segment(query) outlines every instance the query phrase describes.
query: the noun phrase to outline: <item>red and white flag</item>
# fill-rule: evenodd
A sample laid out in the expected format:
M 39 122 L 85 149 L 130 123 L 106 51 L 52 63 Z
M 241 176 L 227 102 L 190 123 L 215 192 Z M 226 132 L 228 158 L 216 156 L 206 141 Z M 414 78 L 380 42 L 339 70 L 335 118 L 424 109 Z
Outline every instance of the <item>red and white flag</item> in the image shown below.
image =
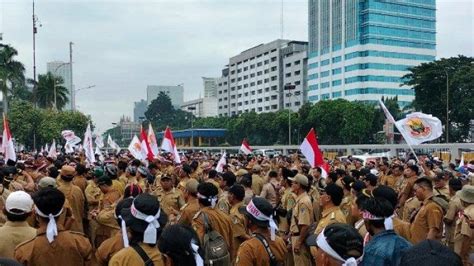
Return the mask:
M 161 149 L 173 154 L 174 160 L 174 162 L 179 163 L 177 164 L 181 163 L 181 162 L 178 151 L 177 150 L 172 133 L 169 127 L 167 127 L 164 133 Z
M 152 161 L 154 157 L 152 152 L 148 141 L 148 137 L 147 134 L 143 128 L 143 126 L 141 126 L 140 139 L 142 147 L 143 147 L 146 152 L 147 156 L 145 157 L 150 161 Z
M 159 153 L 159 149 L 157 143 L 156 136 L 152 127 L 151 123 L 149 123 L 148 136 L 147 135 L 149 146 L 154 157 L 158 157 Z
M 95 155 L 93 147 L 93 141 L 91 127 L 89 123 L 87 126 L 87 128 L 85 134 L 84 133 L 83 148 L 85 153 L 86 159 L 89 164 L 92 164 L 96 162 L 95 157 Z
M 248 145 L 247 139 L 243 139 L 242 144 L 240 148 L 240 152 L 241 151 L 246 155 L 247 155 L 252 153 L 252 149 L 249 144 Z
M 322 171 L 322 177 L 326 178 L 329 171 L 329 165 L 324 161 L 321 150 L 319 148 L 314 128 L 312 128 L 305 138 L 303 142 L 300 146 L 300 150 L 310 164 L 312 168 L 320 167 Z
M 226 153 L 224 152 L 221 157 L 216 167 L 216 171 L 220 173 L 223 172 L 223 168 L 226 164 L 227 163 L 226 160 Z
M 12 160 L 12 161 L 16 161 L 16 155 L 12 136 L 9 127 L 9 123 L 4 113 L 3 118 L 3 124 L 4 128 L 3 129 L 2 150 L 4 154 L 5 158 L 5 161 Z

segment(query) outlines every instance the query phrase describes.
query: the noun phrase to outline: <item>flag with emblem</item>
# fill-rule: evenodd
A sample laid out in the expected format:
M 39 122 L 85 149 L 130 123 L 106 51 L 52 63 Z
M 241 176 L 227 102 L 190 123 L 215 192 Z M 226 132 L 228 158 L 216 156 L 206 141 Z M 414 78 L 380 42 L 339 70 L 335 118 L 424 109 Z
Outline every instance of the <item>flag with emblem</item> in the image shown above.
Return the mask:
M 173 155 L 173 159 L 175 163 L 181 163 L 181 160 L 176 146 L 175 143 L 171 130 L 169 127 L 167 127 L 164 133 L 161 149 L 166 151 L 172 154 Z
M 12 161 L 16 161 L 16 155 L 13 140 L 12 135 L 10 131 L 9 124 L 5 114 L 3 114 L 3 124 L 4 128 L 3 129 L 2 150 L 4 154 L 5 158 L 5 161 L 12 160 Z
M 149 147 L 150 147 L 152 153 L 156 158 L 159 154 L 159 149 L 157 143 L 156 136 L 152 127 L 151 123 L 149 123 L 148 134 L 147 138 L 148 138 Z
M 147 154 L 146 147 L 143 146 L 141 142 L 135 134 L 129 146 L 128 145 L 128 149 L 133 157 L 141 161 L 146 160 L 147 156 Z
M 250 154 L 252 153 L 252 149 L 249 144 L 247 140 L 248 139 L 243 139 L 240 149 L 240 151 L 241 151 L 246 155 Z
M 430 141 L 439 138 L 442 134 L 443 130 L 441 121 L 437 117 L 419 112 L 413 112 L 415 113 L 408 114 L 405 118 L 395 122 L 397 128 L 403 136 L 406 142 L 410 145 L 418 145 L 424 142 Z
M 148 139 L 147 133 L 145 131 L 143 127 L 144 126 L 141 126 L 140 137 L 140 139 L 142 146 L 145 150 L 147 154 L 147 159 L 150 161 L 152 161 L 154 157 L 149 144 Z
M 117 152 L 115 153 L 119 153 L 121 149 L 119 145 L 114 141 L 110 135 L 109 133 L 107 140 L 107 144 L 108 144 L 110 148 L 114 149 Z
M 322 177 L 326 178 L 329 171 L 329 165 L 324 161 L 323 156 L 318 144 L 316 134 L 314 128 L 311 128 L 310 132 L 308 133 L 300 147 L 301 152 L 305 157 L 313 169 L 314 167 L 320 167 L 322 171 Z
M 226 164 L 226 152 L 224 152 L 221 157 L 219 161 L 218 162 L 216 169 L 216 171 L 220 173 L 223 172 L 223 168 Z

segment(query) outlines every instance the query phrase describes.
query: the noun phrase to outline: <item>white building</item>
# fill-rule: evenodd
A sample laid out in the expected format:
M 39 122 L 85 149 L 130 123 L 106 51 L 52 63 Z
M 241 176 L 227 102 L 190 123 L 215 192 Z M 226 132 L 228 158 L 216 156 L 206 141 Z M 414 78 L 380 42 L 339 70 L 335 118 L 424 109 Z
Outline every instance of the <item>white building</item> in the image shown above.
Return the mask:
M 368 1 L 346 0 L 342 1 L 314 0 L 309 0 L 309 11 L 308 88 L 308 101 L 313 102 L 329 99 L 343 98 L 352 101 L 361 101 L 367 103 L 375 103 L 384 96 L 385 98 L 398 96 L 399 105 L 403 107 L 411 103 L 414 98 L 414 91 L 408 86 L 401 86 L 403 82 L 402 77 L 409 72 L 409 68 L 435 59 L 436 36 L 436 0 L 396 1 Z
M 203 81 L 204 93 L 204 98 L 211 97 L 217 97 L 217 78 L 202 77 Z
M 298 110 L 303 103 L 305 98 L 304 90 L 306 83 L 306 51 L 307 43 L 296 41 L 278 39 L 272 42 L 266 44 L 262 44 L 244 51 L 238 55 L 230 58 L 228 66 L 222 70 L 222 77 L 217 80 L 217 86 L 218 112 L 219 116 L 231 116 L 252 111 L 259 113 L 264 112 L 272 112 L 287 108 L 294 110 Z M 286 84 L 296 85 L 296 89 L 292 91 L 292 96 L 287 99 L 288 95 L 284 88 Z
M 183 103 L 183 99 L 184 89 L 183 85 L 172 86 L 154 85 L 148 85 L 147 88 L 147 105 L 149 106 L 153 100 L 157 98 L 160 92 L 163 92 L 167 94 L 170 98 L 173 106 L 177 109 L 181 108 L 181 106 Z
M 205 97 L 207 98 L 202 98 L 185 102 L 181 105 L 181 109 L 184 111 L 191 112 L 196 117 L 202 118 L 203 117 L 214 117 L 218 115 L 217 108 L 217 98 L 215 97 Z
M 52 61 L 54 62 L 48 62 L 47 65 L 47 72 L 49 72 L 53 74 L 53 76 L 60 77 L 62 78 L 63 82 L 63 84 L 58 84 L 56 85 L 61 85 L 63 86 L 68 90 L 69 94 L 68 96 L 69 100 L 65 107 L 66 110 L 72 110 L 74 109 L 75 101 L 74 88 L 72 78 L 72 73 L 71 64 L 68 62 L 56 61 Z

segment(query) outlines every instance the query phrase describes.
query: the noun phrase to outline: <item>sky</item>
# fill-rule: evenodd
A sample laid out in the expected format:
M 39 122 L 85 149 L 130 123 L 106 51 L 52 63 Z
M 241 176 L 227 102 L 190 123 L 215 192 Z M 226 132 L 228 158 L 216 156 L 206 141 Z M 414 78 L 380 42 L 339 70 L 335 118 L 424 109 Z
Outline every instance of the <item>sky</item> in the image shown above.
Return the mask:
M 123 115 L 133 117 L 133 102 L 146 98 L 146 85 L 176 85 L 184 83 L 184 101 L 196 99 L 203 93 L 202 77 L 219 77 L 229 58 L 251 47 L 280 38 L 281 0 L 89 0 L 36 0 L 36 13 L 41 25 L 36 36 L 36 62 L 38 75 L 46 72 L 46 63 L 54 60 L 69 61 L 69 41 L 73 42 L 73 64 L 74 84 L 76 89 L 96 85 L 93 89 L 78 91 L 76 97 L 77 109 L 90 115 L 99 132 L 105 131 Z M 437 57 L 448 57 L 460 54 L 474 56 L 474 5 L 472 0 L 437 0 Z M 3 42 L 14 46 L 19 52 L 18 60 L 24 63 L 29 77 L 33 75 L 31 0 L 0 0 L 0 33 L 3 32 Z M 283 38 L 307 41 L 307 0 L 283 0 Z

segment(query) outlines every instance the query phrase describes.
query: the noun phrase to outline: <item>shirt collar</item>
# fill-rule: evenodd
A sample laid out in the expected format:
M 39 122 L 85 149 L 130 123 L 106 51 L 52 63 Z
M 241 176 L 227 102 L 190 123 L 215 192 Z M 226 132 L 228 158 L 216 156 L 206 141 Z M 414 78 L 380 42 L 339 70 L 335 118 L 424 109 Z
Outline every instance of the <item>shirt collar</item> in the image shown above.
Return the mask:
M 336 210 L 340 208 L 338 206 L 334 206 L 332 207 L 331 207 L 325 210 L 323 210 L 322 215 L 322 217 L 326 217 L 328 215 L 332 212 L 336 211 Z

